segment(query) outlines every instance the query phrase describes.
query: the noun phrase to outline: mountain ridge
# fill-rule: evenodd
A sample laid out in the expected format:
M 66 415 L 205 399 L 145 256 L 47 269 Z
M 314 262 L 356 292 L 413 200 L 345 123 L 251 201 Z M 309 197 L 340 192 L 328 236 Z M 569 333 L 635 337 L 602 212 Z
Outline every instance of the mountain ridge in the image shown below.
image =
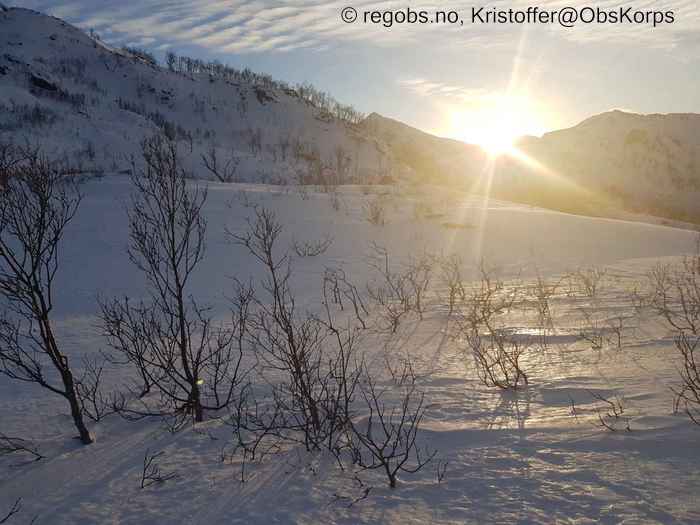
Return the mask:
M 191 162 L 189 168 L 198 176 L 207 177 L 198 158 L 214 150 L 220 159 L 233 157 L 240 165 L 235 180 L 283 184 L 317 180 L 323 168 L 332 168 L 341 182 L 372 182 L 385 175 L 388 168 L 382 145 L 356 125 L 336 118 L 302 98 L 297 91 L 260 83 L 247 71 L 236 71 L 236 79 L 215 75 L 214 64 L 197 63 L 198 71 L 192 68 L 194 61 L 187 59 L 188 72 L 171 71 L 129 51 L 113 48 L 62 20 L 23 8 L 13 8 L 0 13 L 0 105 L 5 110 L 0 118 L 0 134 L 24 137 L 76 162 L 98 170 L 118 171 L 127 167 L 132 157 L 138 155 L 141 140 L 154 133 L 167 132 L 183 143 Z
M 60 19 L 21 7 L 0 10 L 0 108 L 0 137 L 41 143 L 54 152 L 95 170 L 113 172 L 127 169 L 131 159 L 138 156 L 140 142 L 152 133 L 166 132 L 177 138 L 188 153 L 189 168 L 197 177 L 212 178 L 211 172 L 202 168 L 201 156 L 212 154 L 238 168 L 230 180 L 282 184 L 298 183 L 369 184 L 396 180 L 446 185 L 466 191 L 491 192 L 494 196 L 575 213 L 610 215 L 615 208 L 700 223 L 700 115 L 692 113 L 642 114 L 614 110 L 594 115 L 569 128 L 549 132 L 540 137 L 522 137 L 517 148 L 531 163 L 506 156 L 491 158 L 481 147 L 431 134 L 375 112 L 356 122 L 345 122 L 309 102 L 301 90 L 263 81 L 257 83 L 251 72 L 237 72 L 235 77 L 221 76 L 221 65 L 186 58 L 187 71 L 174 71 L 158 65 L 137 50 L 115 49 Z

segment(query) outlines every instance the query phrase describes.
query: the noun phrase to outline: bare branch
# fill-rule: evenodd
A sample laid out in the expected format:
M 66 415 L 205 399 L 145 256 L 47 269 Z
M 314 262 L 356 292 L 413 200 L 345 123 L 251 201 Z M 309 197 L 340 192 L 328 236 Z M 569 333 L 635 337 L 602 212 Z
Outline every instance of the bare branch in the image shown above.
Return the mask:
M 143 489 L 154 484 L 161 484 L 178 477 L 177 473 L 163 473 L 160 468 L 156 460 L 163 456 L 164 452 L 162 451 L 152 454 L 147 450 L 144 456 L 140 488 Z
M 51 315 L 53 308 L 53 285 L 59 266 L 59 247 L 66 227 L 76 214 L 82 197 L 76 178 L 69 169 L 47 159 L 36 150 L 25 151 L 22 161 L 13 163 L 7 160 L 7 150 L 0 152 L 0 179 L 4 183 L 0 197 L 0 294 L 6 301 L 7 309 L 0 321 L 0 373 L 16 380 L 38 384 L 68 401 L 74 423 L 84 444 L 90 444 L 92 440 L 83 420 L 72 371 L 66 355 L 62 353 L 54 333 Z M 46 364 L 58 375 L 61 384 L 53 384 L 50 373 L 45 370 Z
M 21 508 L 21 498 L 18 498 L 8 512 L 4 517 L 0 517 L 0 524 L 4 524 L 8 522 L 13 516 L 20 512 Z

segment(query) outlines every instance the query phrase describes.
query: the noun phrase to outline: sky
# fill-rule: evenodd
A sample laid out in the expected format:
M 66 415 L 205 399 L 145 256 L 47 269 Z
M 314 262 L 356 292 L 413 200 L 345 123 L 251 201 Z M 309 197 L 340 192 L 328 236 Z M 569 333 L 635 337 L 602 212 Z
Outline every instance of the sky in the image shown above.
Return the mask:
M 700 0 L 599 0 L 595 3 L 566 0 L 492 0 L 488 4 L 462 0 L 423 2 L 381 2 L 362 0 L 25 0 L 6 3 L 52 14 L 87 30 L 94 29 L 108 44 L 140 46 L 162 57 L 167 50 L 264 72 L 293 84 L 307 81 L 366 113 L 376 112 L 435 134 L 475 143 L 493 140 L 496 134 L 537 134 L 574 125 L 592 115 L 613 109 L 645 113 L 700 112 Z M 567 6 L 612 11 L 621 7 L 639 11 L 673 12 L 673 23 L 582 23 L 566 29 L 556 23 L 529 24 L 472 22 L 472 8 L 495 9 L 524 9 L 535 4 L 540 11 L 558 11 Z M 374 11 L 405 11 L 426 11 L 431 20 L 436 10 L 457 12 L 460 22 L 453 24 L 373 24 L 362 21 Z M 340 15 L 347 6 L 357 10 L 358 20 L 347 24 Z

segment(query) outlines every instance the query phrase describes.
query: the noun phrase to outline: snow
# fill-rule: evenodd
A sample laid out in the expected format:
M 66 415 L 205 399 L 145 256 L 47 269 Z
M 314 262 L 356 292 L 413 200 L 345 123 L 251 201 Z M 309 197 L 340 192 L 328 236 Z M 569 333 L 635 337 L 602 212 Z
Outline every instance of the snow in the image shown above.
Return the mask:
M 555 329 L 546 352 L 528 353 L 525 364 L 531 383 L 520 391 L 505 393 L 483 386 L 438 298 L 445 292 L 434 277 L 425 318 L 410 317 L 393 336 L 372 326 L 361 333 L 361 348 L 373 372 L 410 355 L 427 408 L 418 442 L 437 450 L 436 461 L 414 475 L 402 474 L 397 489 L 388 489 L 380 471 L 340 470 L 334 458 L 293 446 L 246 465 L 245 482 L 241 482 L 241 454 L 230 456 L 233 435 L 224 413 L 172 435 L 158 418 L 129 423 L 113 415 L 89 426 L 96 443 L 84 447 L 77 443 L 64 401 L 39 388 L 0 376 L 0 433 L 32 440 L 45 458 L 28 464 L 19 456 L 0 456 L 0 519 L 19 497 L 23 508 L 9 523 L 65 524 L 82 523 L 170 524 L 291 523 L 699 523 L 697 426 L 671 410 L 679 363 L 670 329 L 633 300 L 647 273 L 657 263 L 674 263 L 693 249 L 697 232 L 662 225 L 658 219 L 615 210 L 616 219 L 583 217 L 463 193 L 452 188 L 407 183 L 406 168 L 389 152 L 409 149 L 436 161 L 437 176 L 469 188 L 483 172 L 484 153 L 476 148 L 437 138 L 373 114 L 362 127 L 325 119 L 313 108 L 284 92 L 270 92 L 276 101 L 259 101 L 252 86 L 169 73 L 107 46 L 59 20 L 24 9 L 0 10 L 0 137 L 42 144 L 49 154 L 66 154 L 89 170 L 109 175 L 88 181 L 81 207 L 64 238 L 53 313 L 58 342 L 79 374 L 83 356 L 98 356 L 106 347 L 97 316 L 99 298 L 144 297 L 145 280 L 129 261 L 126 211 L 131 185 L 121 173 L 156 126 L 141 113 L 159 112 L 195 135 L 186 161 L 196 177 L 206 178 L 199 157 L 211 147 L 241 159 L 239 184 L 206 183 L 207 253 L 189 289 L 222 322 L 228 319 L 232 278 L 258 280 L 263 274 L 241 247 L 232 244 L 224 230 L 244 231 L 256 205 L 273 209 L 283 227 L 282 245 L 332 237 L 330 248 L 319 257 L 294 257 L 292 287 L 301 309 L 321 309 L 321 286 L 325 268 L 342 268 L 360 289 L 377 277 L 368 264 L 372 243 L 385 246 L 396 263 L 420 254 L 461 256 L 465 281 L 475 280 L 482 260 L 509 283 L 519 280 L 531 285 L 537 276 L 568 286 L 565 276 L 576 269 L 605 268 L 603 287 L 595 297 L 561 292 L 552 301 Z M 676 169 L 681 184 L 696 164 L 700 120 L 693 115 L 643 116 L 612 112 L 525 145 L 565 175 L 569 165 L 582 167 L 575 180 L 619 183 L 646 198 L 667 187 L 668 175 Z M 351 180 L 378 181 L 385 175 L 402 175 L 394 186 L 341 185 L 335 193 L 289 185 L 308 167 L 302 157 L 282 159 L 280 143 L 289 137 L 318 152 L 324 168 L 331 168 L 339 150 L 352 159 Z M 622 349 L 608 342 L 596 350 L 579 336 L 596 324 L 611 338 L 609 324 L 624 320 Z M 52 124 L 12 127 L 12 108 L 37 104 L 56 118 Z M 70 93 L 87 96 L 81 109 L 29 89 L 34 74 Z M 143 489 L 139 485 L 144 454 L 160 452 L 159 468 L 178 477 Z M 606 409 L 594 395 L 620 400 L 625 410 L 610 432 L 598 424 L 598 410 Z M 498 320 L 520 337 L 537 334 L 523 313 L 513 309 Z M 131 378 L 129 368 L 110 364 L 105 371 L 105 390 L 123 389 Z M 369 224 L 363 209 L 378 198 L 388 213 L 385 226 Z M 263 130 L 262 152 L 251 153 L 245 137 L 257 128 Z M 627 140 L 630 129 L 649 140 L 649 150 Z M 120 108 L 118 98 L 143 106 L 138 113 Z M 682 197 L 695 206 L 698 193 L 690 186 Z
M 284 227 L 284 243 L 333 236 L 334 242 L 323 256 L 294 259 L 293 288 L 309 309 L 319 308 L 321 277 L 326 266 L 342 266 L 357 284 L 373 278 L 366 261 L 371 241 L 382 244 L 398 259 L 420 252 L 461 254 L 466 272 L 483 256 L 507 278 L 552 277 L 580 267 L 607 267 L 603 291 L 595 298 L 561 295 L 553 302 L 555 325 L 562 328 L 546 354 L 532 356 L 527 364 L 531 385 L 520 392 L 504 394 L 480 384 L 470 360 L 463 358 L 458 341 L 446 336 L 450 325 L 438 310 L 430 310 L 424 321 L 407 322 L 393 338 L 370 331 L 363 336 L 363 348 L 372 363 L 380 364 L 384 351 L 390 356 L 412 355 L 418 365 L 418 387 L 425 392 L 427 409 L 419 441 L 435 449 L 448 470 L 439 484 L 434 463 L 414 475 L 402 475 L 397 489 L 389 489 L 379 472 L 341 471 L 330 457 L 292 448 L 249 465 L 246 483 L 240 483 L 240 458 L 222 463 L 221 452 L 231 441 L 231 427 L 214 418 L 173 435 L 157 419 L 130 423 L 112 416 L 90 427 L 97 441 L 88 447 L 77 444 L 63 402 L 39 389 L 0 377 L 0 419 L 3 433 L 31 438 L 46 458 L 34 463 L 19 465 L 20 457 L 3 458 L 0 464 L 0 511 L 22 497 L 23 510 L 15 520 L 19 524 L 37 517 L 36 523 L 459 523 L 488 522 L 553 523 L 691 523 L 699 521 L 696 441 L 699 429 L 683 415 L 673 415 L 670 387 L 677 383 L 676 357 L 669 331 L 655 318 L 636 313 L 629 289 L 657 261 L 672 261 L 692 249 L 696 233 L 645 223 L 579 217 L 423 187 L 340 187 L 341 209 L 334 211 L 329 194 L 258 185 L 208 183 L 206 214 L 208 222 L 207 255 L 191 289 L 223 319 L 232 275 L 244 279 L 256 273 L 246 253 L 228 241 L 223 229 L 243 229 L 253 203 L 274 209 Z M 110 176 L 87 183 L 82 206 L 66 237 L 56 299 L 58 336 L 72 363 L 105 347 L 96 318 L 97 296 L 143 295 L 143 280 L 129 262 L 125 250 L 127 235 L 124 207 L 131 189 L 127 177 Z M 581 307 L 603 320 L 621 315 L 630 319 L 624 347 L 593 350 L 566 330 L 579 327 Z M 631 430 L 606 431 L 596 423 L 598 402 L 591 393 L 622 397 Z M 141 490 L 139 484 L 145 451 L 163 451 L 161 470 L 178 473 L 176 479 Z M 363 205 L 375 192 L 386 193 L 388 218 L 386 226 L 370 225 L 363 217 Z M 426 219 L 413 218 L 417 194 L 439 212 Z M 111 389 L 128 381 L 125 367 L 110 367 L 107 382 Z M 527 332 L 516 311 L 505 322 Z M 442 224 L 464 224 L 463 228 L 446 227 Z
M 222 160 L 232 155 L 242 160 L 238 173 L 240 180 L 273 183 L 288 183 L 296 180 L 301 169 L 306 174 L 310 169 L 302 155 L 317 154 L 323 166 L 337 169 L 339 152 L 348 168 L 350 180 L 371 181 L 384 174 L 388 161 L 384 147 L 356 126 L 324 117 L 316 108 L 285 92 L 211 78 L 206 74 L 184 75 L 153 66 L 124 52 L 113 49 L 63 21 L 26 9 L 14 8 L 0 14 L 0 65 L 9 71 L 0 77 L 0 140 L 13 135 L 13 108 L 19 105 L 39 106 L 53 113 L 56 122 L 41 126 L 23 125 L 20 135 L 33 143 L 39 142 L 47 149 L 97 171 L 117 171 L 129 167 L 132 154 L 138 157 L 141 141 L 159 130 L 148 115 L 157 113 L 170 123 L 180 126 L 192 135 L 192 162 L 189 167 L 199 178 L 212 177 L 202 167 L 199 156 L 214 147 Z M 28 80 L 30 74 L 49 80 L 66 93 L 85 96 L 85 103 L 76 107 L 41 90 L 31 90 Z M 249 137 L 259 131 L 261 138 L 259 150 L 251 151 Z

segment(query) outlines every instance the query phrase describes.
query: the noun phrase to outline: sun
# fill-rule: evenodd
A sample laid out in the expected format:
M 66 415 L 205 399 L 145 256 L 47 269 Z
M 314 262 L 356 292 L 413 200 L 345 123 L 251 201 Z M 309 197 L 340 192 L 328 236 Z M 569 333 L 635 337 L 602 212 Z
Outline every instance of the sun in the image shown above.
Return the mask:
M 487 153 L 492 156 L 498 156 L 511 153 L 515 150 L 515 145 L 521 133 L 513 126 L 506 124 L 502 125 L 498 124 L 484 129 L 475 138 L 474 143 L 479 146 Z
M 467 143 L 479 146 L 491 157 L 517 154 L 516 145 L 520 137 L 527 135 L 538 134 L 542 128 L 542 113 L 531 100 L 524 96 L 504 95 L 494 95 L 489 97 L 485 97 L 469 107 L 453 107 L 449 109 L 447 126 L 449 131 L 445 135 Z

